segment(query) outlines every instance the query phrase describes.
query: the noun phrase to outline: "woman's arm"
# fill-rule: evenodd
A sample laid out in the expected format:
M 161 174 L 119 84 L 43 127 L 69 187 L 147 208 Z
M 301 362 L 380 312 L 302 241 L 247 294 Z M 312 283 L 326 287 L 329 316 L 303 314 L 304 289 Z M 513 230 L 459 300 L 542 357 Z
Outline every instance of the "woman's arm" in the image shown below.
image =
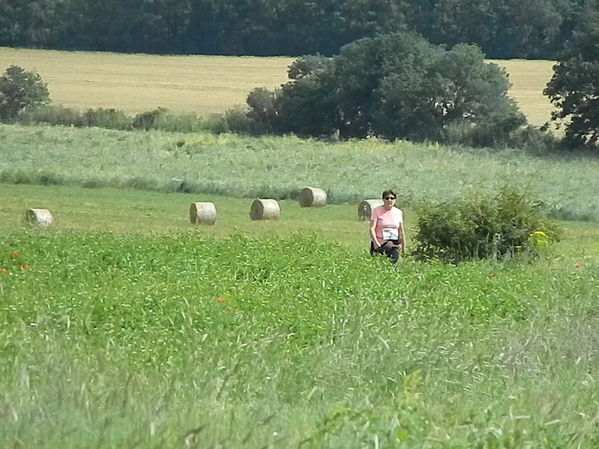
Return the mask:
M 401 248 L 401 252 L 404 253 L 406 252 L 406 245 L 405 234 L 404 230 L 403 221 L 400 223 L 399 230 L 399 236 L 402 247 Z
M 374 244 L 374 248 L 376 249 L 380 247 L 380 243 L 378 241 L 376 237 L 376 226 L 377 220 L 375 219 L 370 221 L 370 232 L 371 240 Z

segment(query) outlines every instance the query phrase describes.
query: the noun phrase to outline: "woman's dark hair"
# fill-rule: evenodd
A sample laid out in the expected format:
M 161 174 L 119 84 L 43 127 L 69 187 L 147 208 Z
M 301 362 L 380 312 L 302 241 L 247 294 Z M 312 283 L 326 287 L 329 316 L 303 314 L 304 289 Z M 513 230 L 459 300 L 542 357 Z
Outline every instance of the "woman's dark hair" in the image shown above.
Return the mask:
M 391 195 L 396 198 L 397 198 L 397 196 L 395 192 L 393 190 L 389 189 L 387 190 L 386 190 L 382 193 L 382 197 L 383 199 L 387 196 Z

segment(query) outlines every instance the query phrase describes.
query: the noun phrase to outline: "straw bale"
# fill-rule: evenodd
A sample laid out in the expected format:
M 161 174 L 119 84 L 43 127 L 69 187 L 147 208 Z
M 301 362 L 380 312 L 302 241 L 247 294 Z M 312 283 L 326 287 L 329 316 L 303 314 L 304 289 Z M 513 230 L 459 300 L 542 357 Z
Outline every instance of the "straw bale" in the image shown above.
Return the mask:
M 370 220 L 372 210 L 384 204 L 384 201 L 381 199 L 369 199 L 361 202 L 358 207 L 358 219 L 363 221 Z
M 300 191 L 299 198 L 299 203 L 301 207 L 324 207 L 327 202 L 327 193 L 323 189 L 310 187 L 306 187 Z
M 216 221 L 217 216 L 217 212 L 214 203 L 210 202 L 195 202 L 191 203 L 190 210 L 190 222 L 193 224 L 197 224 L 214 225 Z
M 252 202 L 250 212 L 250 218 L 253 220 L 275 220 L 280 218 L 280 208 L 279 204 L 276 200 L 272 199 L 257 199 Z
M 44 228 L 52 225 L 54 221 L 53 217 L 49 210 L 45 209 L 28 209 L 25 215 L 25 219 L 27 223 Z

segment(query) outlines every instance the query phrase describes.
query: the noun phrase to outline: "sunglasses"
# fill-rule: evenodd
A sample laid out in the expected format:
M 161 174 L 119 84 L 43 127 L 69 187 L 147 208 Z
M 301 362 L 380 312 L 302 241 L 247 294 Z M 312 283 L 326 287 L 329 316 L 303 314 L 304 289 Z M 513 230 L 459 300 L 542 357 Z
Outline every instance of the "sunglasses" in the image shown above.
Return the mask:
M 383 198 L 386 200 L 394 200 L 397 198 L 390 196 L 388 196 Z

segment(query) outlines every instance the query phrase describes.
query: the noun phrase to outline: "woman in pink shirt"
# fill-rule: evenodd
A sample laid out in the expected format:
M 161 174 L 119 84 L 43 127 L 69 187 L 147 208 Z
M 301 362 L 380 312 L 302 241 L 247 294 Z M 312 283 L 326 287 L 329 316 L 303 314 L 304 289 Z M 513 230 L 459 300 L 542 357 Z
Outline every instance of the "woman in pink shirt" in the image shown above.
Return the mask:
M 382 195 L 384 205 L 376 208 L 372 211 L 370 225 L 371 246 L 370 251 L 371 255 L 379 254 L 383 254 L 391 258 L 393 263 L 398 263 L 400 247 L 403 256 L 406 250 L 404 229 L 403 224 L 403 213 L 401 209 L 394 207 L 397 196 L 393 190 L 385 190 Z

